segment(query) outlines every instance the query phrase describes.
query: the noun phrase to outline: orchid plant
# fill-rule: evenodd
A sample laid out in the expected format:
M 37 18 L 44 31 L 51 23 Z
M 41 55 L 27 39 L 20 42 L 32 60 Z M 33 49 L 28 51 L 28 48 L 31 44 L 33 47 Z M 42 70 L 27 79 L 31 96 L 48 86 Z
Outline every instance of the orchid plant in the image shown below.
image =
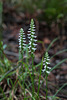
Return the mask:
M 0 69 L 2 74 L 0 76 L 0 81 L 2 85 L 2 80 L 11 75 L 12 76 L 17 75 L 16 78 L 15 83 L 13 79 L 12 81 L 12 78 L 7 78 L 7 83 L 9 87 L 9 85 L 11 86 L 12 84 L 12 88 L 9 93 L 9 100 L 13 100 L 14 98 L 18 100 L 19 98 L 17 97 L 21 96 L 21 99 L 23 96 L 23 100 L 29 100 L 27 99 L 34 100 L 38 100 L 45 99 L 44 95 L 42 95 L 40 91 L 41 87 L 46 93 L 46 100 L 48 100 L 48 97 L 51 100 L 55 100 L 57 94 L 63 87 L 67 85 L 67 83 L 66 83 L 61 87 L 59 89 L 55 94 L 56 95 L 50 96 L 48 96 L 48 76 L 52 70 L 53 71 L 55 69 L 61 64 L 66 61 L 67 61 L 67 57 L 66 59 L 64 59 L 57 64 L 53 67 L 51 69 L 50 64 L 50 59 L 51 59 L 55 56 L 63 52 L 67 51 L 67 50 L 63 50 L 58 52 L 50 58 L 48 52 L 48 51 L 54 42 L 56 42 L 57 38 L 53 40 L 49 46 L 48 47 L 46 51 L 45 55 L 42 59 L 42 60 L 39 64 L 35 65 L 34 64 L 34 60 L 35 54 L 34 54 L 37 48 L 36 45 L 37 47 L 37 38 L 35 30 L 35 27 L 33 19 L 31 19 L 30 28 L 29 28 L 27 36 L 28 36 L 28 45 L 26 39 L 26 35 L 22 27 L 20 30 L 19 35 L 19 60 L 16 66 L 14 67 L 13 65 L 13 68 L 9 66 L 12 66 L 10 62 L 9 63 L 5 56 L 2 55 L 4 55 L 4 51 L 3 44 L 4 43 L 0 42 L 0 53 L 1 57 L 0 62 Z M 2 98 L 4 95 L 4 98 L 2 100 L 5 98 L 6 98 L 5 100 L 7 100 L 7 97 L 7 96 L 3 90 L 1 86 L 0 87 L 0 92 L 3 93 Z M 20 90 L 18 96 L 16 95 L 16 91 L 18 86 L 22 88 L 18 89 Z M 46 88 L 42 88 L 43 83 L 44 82 L 46 82 Z M 29 61 L 29 58 L 31 58 L 31 61 Z M 2 61 L 2 57 L 4 58 Z M 3 69 L 7 69 L 6 71 Z M 24 53 L 26 55 L 24 56 Z M 23 58 L 25 57 L 26 57 L 27 58 Z M 8 70 L 9 69 L 10 67 L 10 70 Z M 32 94 L 31 92 L 32 89 Z M 6 68 L 5 67 L 6 64 Z M 10 83 L 11 81 L 11 85 Z M 0 96 L 1 98 L 1 94 Z M 22 70 L 19 70 L 20 69 Z M 3 74 L 4 73 L 6 74 Z M 17 74 L 14 74 L 15 73 Z
M 49 56 L 47 51 L 45 54 L 45 56 L 43 61 L 44 69 L 42 71 L 46 73 L 46 100 L 47 100 L 48 89 L 47 88 L 48 82 L 47 78 L 49 73 L 50 73 L 50 70 L 51 68 L 47 66 L 51 63 L 50 62 Z
M 29 73 L 31 78 L 32 86 L 32 100 L 36 100 L 34 99 L 35 97 L 34 98 L 35 94 L 35 90 L 34 83 L 35 85 L 35 80 L 34 73 L 35 75 L 34 68 L 35 70 L 34 65 L 34 55 L 35 57 L 34 52 L 35 52 L 37 48 L 36 49 L 37 43 L 37 37 L 35 31 L 35 27 L 33 19 L 31 19 L 30 28 L 29 28 L 27 36 L 28 36 L 28 44 L 26 44 L 26 41 L 25 34 L 22 28 L 20 29 L 19 40 L 19 51 L 21 55 L 22 69 L 22 75 L 24 73 L 23 69 L 23 65 L 27 68 L 26 72 L 28 70 Z M 37 97 L 39 100 L 39 94 L 40 86 L 40 82 L 41 74 L 44 73 L 45 73 L 46 85 L 46 100 L 48 100 L 48 76 L 53 69 L 58 66 L 58 64 L 52 69 L 53 68 L 49 67 L 50 62 L 49 53 L 48 55 L 48 50 L 52 44 L 51 43 L 47 49 L 47 53 L 46 51 L 44 59 L 42 59 L 40 71 L 39 79 L 38 88 Z M 27 61 L 26 65 L 23 61 L 23 57 L 24 51 L 27 49 L 27 51 L 31 56 L 32 63 L 31 65 L 31 69 L 32 69 L 30 74 L 30 70 L 28 66 L 29 65 L 30 67 L 28 60 Z M 23 77 L 23 82 L 24 80 L 24 75 Z M 57 40 L 52 41 L 54 42 Z M 64 62 L 66 60 L 65 58 Z M 26 47 L 27 45 L 27 48 Z
M 29 41 L 28 47 L 28 51 L 31 55 L 32 59 L 32 78 L 33 76 L 32 81 L 32 96 L 34 96 L 34 90 L 35 92 L 34 87 L 34 53 L 37 48 L 36 49 L 37 43 L 36 44 L 37 40 L 36 38 L 38 37 L 35 35 L 35 27 L 33 19 L 31 19 L 30 27 L 28 31 L 28 35 L 27 33 Z M 23 52 L 26 47 L 26 41 L 25 34 L 22 28 L 20 29 L 19 42 L 19 51 L 21 52 L 22 58 L 22 65 L 23 65 L 23 53 L 25 52 Z M 50 74 L 50 70 L 51 68 L 47 66 L 50 64 L 49 61 L 50 60 L 49 57 L 48 52 L 45 53 L 45 57 L 43 61 L 44 70 L 43 68 L 42 72 L 46 72 L 46 100 L 47 100 L 47 79 L 49 72 Z M 22 66 L 22 67 L 23 67 L 23 66 Z
M 36 43 L 37 39 L 35 38 L 38 36 L 35 36 L 35 27 L 33 19 L 31 19 L 31 22 L 30 27 L 28 33 L 29 31 L 28 37 L 29 41 L 29 45 L 28 49 L 29 47 L 29 53 L 30 51 L 32 55 L 34 52 L 35 52 L 37 44 Z

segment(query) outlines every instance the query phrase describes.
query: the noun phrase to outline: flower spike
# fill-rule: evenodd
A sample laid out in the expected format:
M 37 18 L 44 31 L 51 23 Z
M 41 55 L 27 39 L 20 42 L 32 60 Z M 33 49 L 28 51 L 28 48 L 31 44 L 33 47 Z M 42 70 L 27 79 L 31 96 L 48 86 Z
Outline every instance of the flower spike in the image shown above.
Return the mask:
M 26 45 L 25 42 L 26 44 L 26 39 L 25 41 L 26 37 L 25 39 L 25 34 L 22 28 L 20 29 L 19 38 L 19 47 L 20 51 L 24 49 Z
M 30 27 L 28 33 L 29 31 L 28 37 L 29 41 L 29 45 L 28 49 L 29 47 L 29 52 L 31 52 L 33 54 L 35 52 L 37 44 L 36 43 L 37 40 L 36 39 L 37 36 L 35 36 L 35 27 L 33 19 L 31 19 L 31 22 Z
M 49 60 L 50 62 L 49 56 L 47 51 L 45 54 L 45 57 L 43 61 L 44 69 L 42 71 L 47 73 L 48 75 L 50 72 L 50 70 L 51 68 L 47 66 L 50 64 Z

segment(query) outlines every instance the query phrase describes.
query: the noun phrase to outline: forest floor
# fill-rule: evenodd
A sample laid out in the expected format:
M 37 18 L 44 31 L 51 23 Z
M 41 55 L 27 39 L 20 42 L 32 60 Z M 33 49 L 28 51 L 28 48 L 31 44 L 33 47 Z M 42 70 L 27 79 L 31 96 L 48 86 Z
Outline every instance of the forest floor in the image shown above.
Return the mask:
M 18 14 L 12 11 L 12 12 L 5 10 L 4 13 L 3 30 L 4 28 L 3 35 L 3 41 L 5 45 L 6 43 L 7 47 L 4 51 L 7 57 L 11 62 L 15 62 L 15 64 L 18 60 L 18 41 L 19 31 L 21 27 L 23 28 L 26 34 L 27 37 L 27 32 L 29 28 L 30 20 L 30 19 L 29 17 L 28 19 L 24 13 L 20 13 Z M 57 37 L 61 37 L 59 31 L 58 26 L 54 23 L 53 22 L 49 28 L 45 21 L 40 21 L 40 22 L 35 18 L 34 18 L 36 29 L 36 34 L 39 41 L 42 41 L 42 43 L 38 43 L 37 50 L 35 53 L 36 54 L 35 57 L 35 61 L 34 59 L 35 64 L 39 63 L 46 50 L 46 49 L 48 46 L 52 41 L 54 39 Z M 65 62 L 64 62 L 56 69 L 52 71 L 48 77 L 48 80 L 50 84 L 48 87 L 49 91 L 50 94 L 54 94 L 63 84 L 67 82 L 67 61 Z M 56 53 L 61 50 L 63 50 L 67 48 L 67 43 L 66 36 L 64 35 L 62 35 L 62 38 L 56 41 L 52 46 L 49 51 L 49 55 L 50 57 L 54 55 Z M 67 58 L 67 52 L 64 52 L 60 54 L 55 56 L 55 57 L 51 59 L 51 62 L 50 66 L 52 67 L 57 64 L 62 60 L 66 58 Z M 67 86 L 66 86 L 56 95 L 62 99 L 60 100 L 67 100 Z

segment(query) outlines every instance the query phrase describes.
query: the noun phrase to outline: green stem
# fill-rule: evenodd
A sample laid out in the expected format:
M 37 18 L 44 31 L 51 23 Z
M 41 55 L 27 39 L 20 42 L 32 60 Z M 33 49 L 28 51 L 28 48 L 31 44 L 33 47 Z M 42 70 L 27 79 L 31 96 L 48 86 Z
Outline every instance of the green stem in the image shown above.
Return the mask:
M 48 76 L 47 69 L 48 71 L 47 66 L 47 64 L 46 67 L 46 100 L 47 100 L 48 90 Z
M 25 82 L 25 79 L 23 73 L 23 53 L 25 52 L 21 51 L 22 58 L 21 62 L 22 60 L 22 75 L 23 81 L 23 85 L 24 97 L 25 99 L 25 84 L 24 86 Z
M 37 97 L 37 99 L 39 99 L 39 95 L 40 85 L 41 75 L 43 64 L 43 58 L 42 60 L 40 70 L 39 80 L 38 85 Z
M 46 72 L 46 100 L 47 100 L 48 91 L 47 86 L 48 86 L 48 82 L 47 77 L 48 79 L 48 74 Z
M 26 47 L 26 63 L 28 66 L 28 59 L 29 55 L 28 52 L 29 50 L 27 45 Z
M 22 59 L 21 57 L 22 61 L 21 59 L 22 63 L 22 75 L 23 73 L 23 51 L 21 51 L 21 53 Z
M 32 57 L 32 98 L 34 97 L 34 55 L 33 54 L 31 54 L 31 57 Z M 32 100 L 34 100 L 32 99 Z

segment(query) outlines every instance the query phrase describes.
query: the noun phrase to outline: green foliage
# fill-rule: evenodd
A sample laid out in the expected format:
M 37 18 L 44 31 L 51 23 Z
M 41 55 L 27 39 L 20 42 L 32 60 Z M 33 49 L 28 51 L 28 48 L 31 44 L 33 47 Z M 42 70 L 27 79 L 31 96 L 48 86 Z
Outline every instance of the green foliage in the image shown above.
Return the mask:
M 27 99 L 36 100 L 40 100 L 44 98 L 44 96 L 39 94 L 41 93 L 39 92 L 42 86 L 42 84 L 45 80 L 46 78 L 46 90 L 44 89 L 42 90 L 46 91 L 46 100 L 48 100 L 48 98 L 52 98 L 54 100 L 58 98 L 57 96 L 56 98 L 57 93 L 65 86 L 67 85 L 67 83 L 66 83 L 60 88 L 59 89 L 55 94 L 55 95 L 52 96 L 54 97 L 48 96 L 48 91 L 47 86 L 48 86 L 47 82 L 48 82 L 47 78 L 49 74 L 48 72 L 47 74 L 48 69 L 50 72 L 52 71 L 62 64 L 63 62 L 67 61 L 67 59 L 64 59 L 57 64 L 52 68 L 51 67 L 50 71 L 48 66 L 49 62 L 48 59 L 49 61 L 48 51 L 52 45 L 58 38 L 54 39 L 51 43 L 47 49 L 46 53 L 45 54 L 45 63 L 44 61 L 43 63 L 43 57 L 41 63 L 36 65 L 34 65 L 34 52 L 29 52 L 29 46 L 31 46 L 31 47 L 31 51 L 34 46 L 34 42 L 37 42 L 33 40 L 35 36 L 34 23 L 33 18 L 31 21 L 29 32 L 30 32 L 29 35 L 29 43 L 24 45 L 23 46 L 24 42 L 23 39 L 25 39 L 26 40 L 23 35 L 24 33 L 22 28 L 20 31 L 19 46 L 20 46 L 19 50 L 21 57 L 14 68 L 14 65 L 12 70 L 11 68 L 12 66 L 8 59 L 6 57 L 4 53 L 4 50 L 5 46 L 3 46 L 3 42 L 0 42 L 0 53 L 1 57 L 0 62 L 0 82 L 2 82 L 6 79 L 7 80 L 6 85 L 7 83 L 7 87 L 10 87 L 9 92 L 8 100 L 13 100 L 15 98 L 18 100 L 19 96 L 23 97 L 23 100 L 29 100 Z M 0 91 L 1 95 L 0 96 L 2 95 L 2 100 L 4 99 L 7 100 L 7 95 L 6 95 L 2 86 L 0 86 Z M 43 68 L 44 62 L 45 64 L 47 69 L 46 68 L 46 73 L 43 73 Z M 23 57 L 23 55 L 24 57 L 23 52 L 26 51 L 25 54 L 26 54 L 26 58 L 24 61 Z M 56 53 L 56 55 L 66 51 L 65 49 L 64 51 L 63 51 Z M 17 96 L 16 94 L 19 87 L 19 92 L 20 92 Z M 37 91 L 34 89 L 37 87 Z M 34 34 L 31 33 L 33 32 Z M 31 60 L 31 65 L 30 63 Z M 14 78 L 15 76 L 15 80 Z M 36 87 L 35 86 L 36 83 Z M 31 42 L 31 45 L 30 44 Z
M 41 13 L 38 17 L 39 20 L 44 20 L 48 23 L 50 24 L 53 22 L 51 21 L 56 21 L 57 19 L 64 18 L 67 16 L 67 0 L 8 0 L 9 2 L 9 6 L 11 3 L 11 6 L 15 6 L 18 8 L 15 10 L 20 11 L 22 11 L 27 12 L 34 15 L 34 14 L 38 12 L 39 11 L 44 13 Z
M 67 0 L 50 0 L 50 3 L 49 0 L 47 0 L 46 5 L 45 3 L 46 6 L 44 10 L 44 15 L 42 15 L 46 18 L 44 19 L 49 21 L 47 22 L 52 22 L 54 19 L 54 21 L 58 19 L 59 18 L 63 18 L 67 13 L 67 9 L 66 11 L 67 7 Z
M 7 58 L 4 53 L 4 50 L 6 46 L 5 44 L 4 46 L 2 40 L 0 43 L 0 75 L 4 74 L 4 73 L 10 69 L 10 62 Z
M 32 13 L 32 14 L 38 10 L 39 9 L 40 9 L 44 7 L 45 0 L 8 0 L 8 2 L 12 5 L 19 5 L 21 6 L 16 9 L 18 10 L 21 11 L 19 10 L 26 12 Z

